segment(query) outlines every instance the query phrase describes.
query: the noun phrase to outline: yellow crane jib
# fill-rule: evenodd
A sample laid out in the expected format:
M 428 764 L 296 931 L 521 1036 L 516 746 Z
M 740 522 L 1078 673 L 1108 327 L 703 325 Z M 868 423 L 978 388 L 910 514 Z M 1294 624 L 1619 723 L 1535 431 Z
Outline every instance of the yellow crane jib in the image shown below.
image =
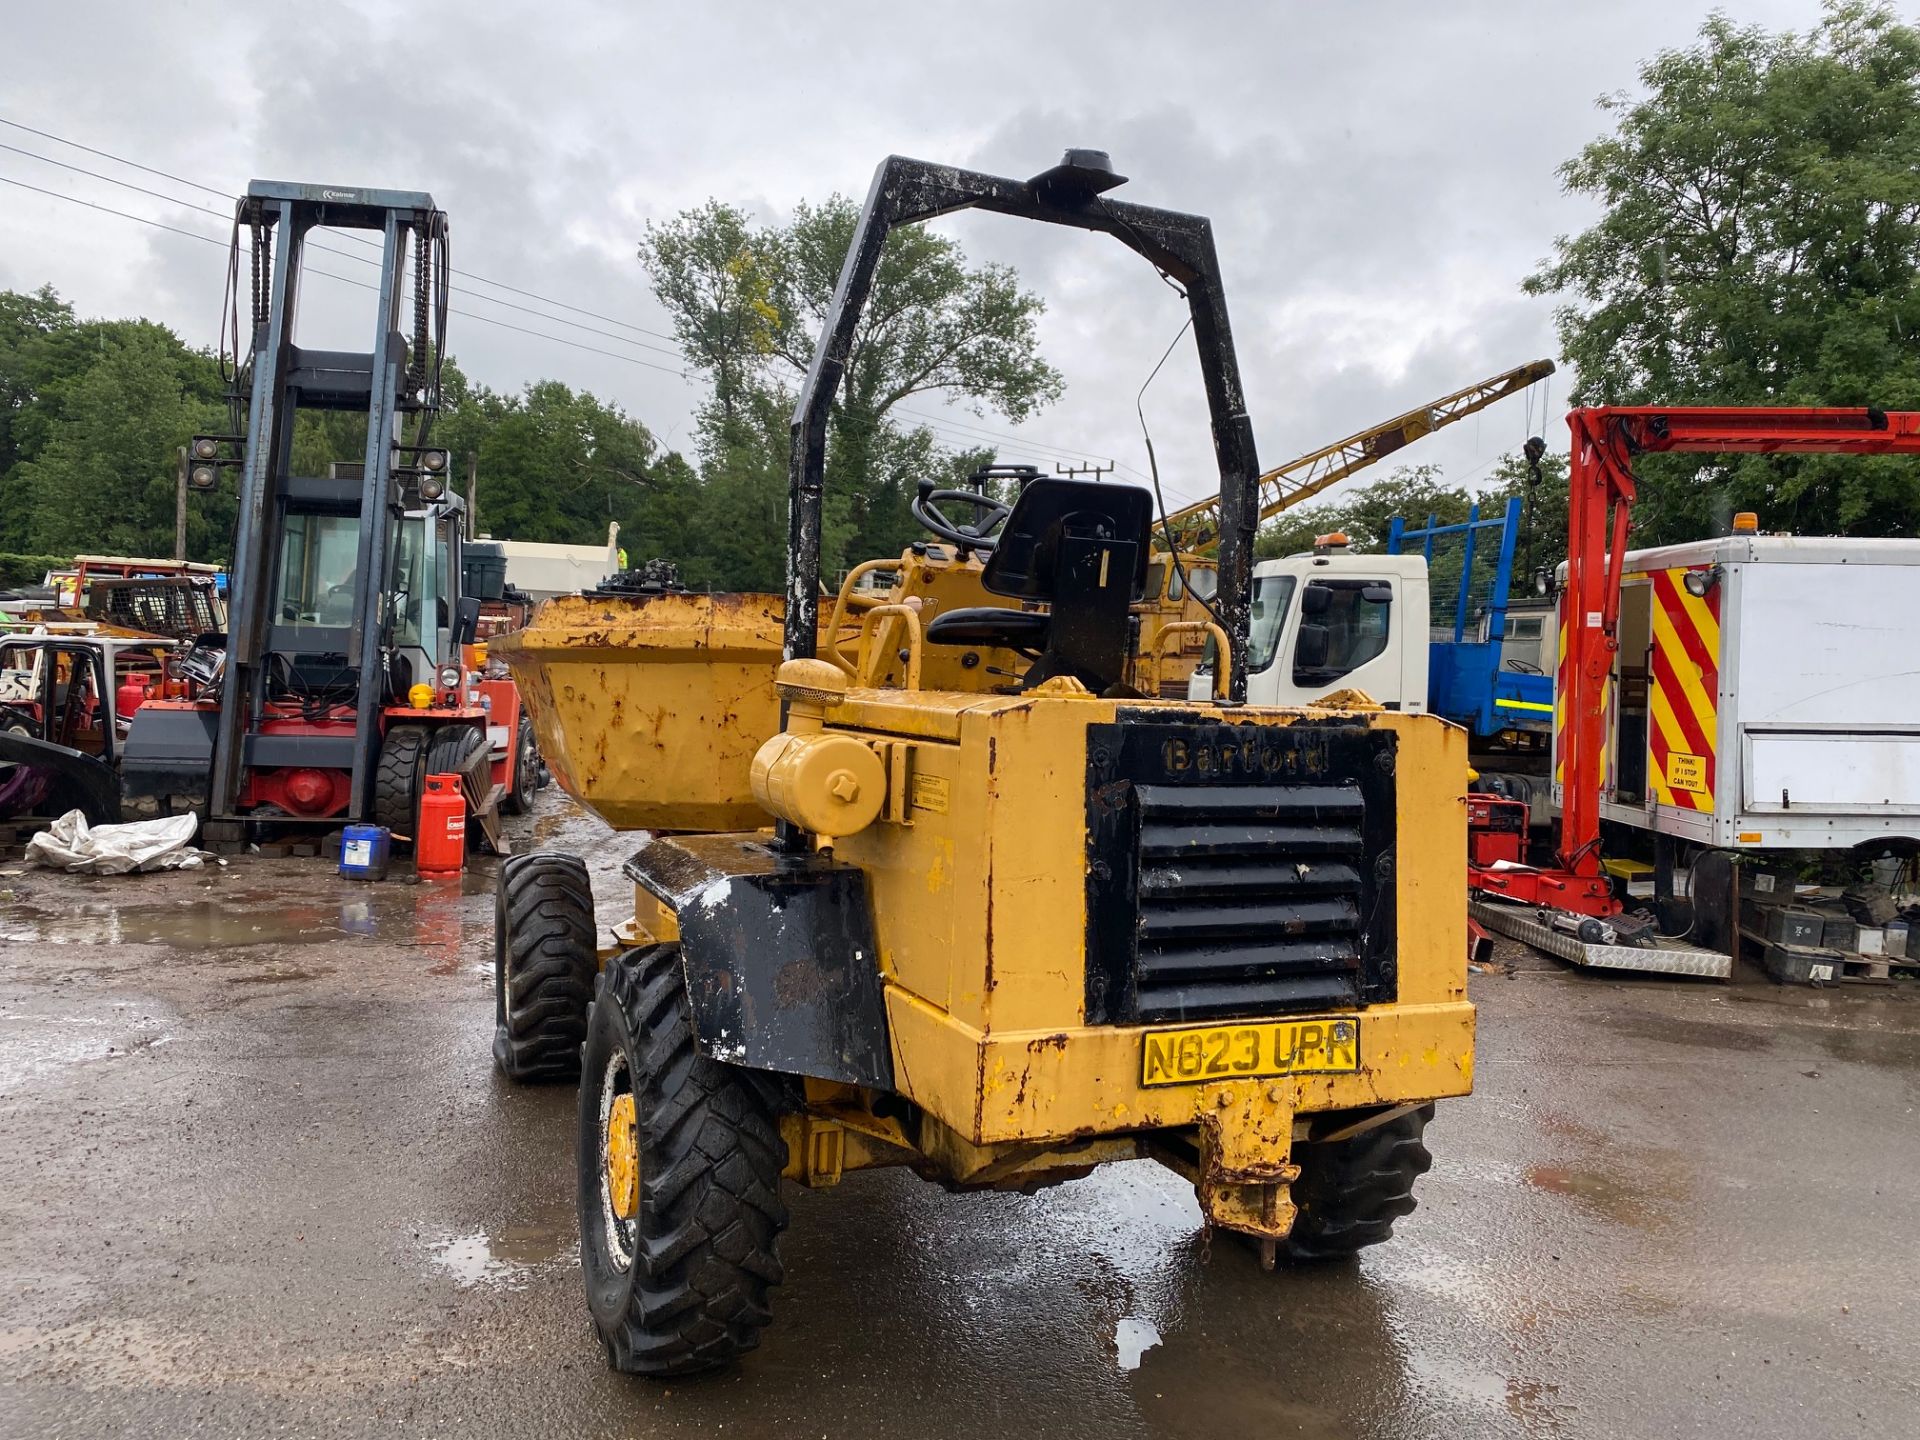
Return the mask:
M 1466 417 L 1555 373 L 1552 360 L 1542 359 L 1515 368 L 1431 402 L 1395 418 L 1264 472 L 1258 479 L 1261 523 L 1316 495 L 1418 439 Z M 1175 548 L 1182 553 L 1204 553 L 1217 544 L 1220 532 L 1220 514 L 1217 496 L 1208 498 L 1168 515 L 1166 527 Z

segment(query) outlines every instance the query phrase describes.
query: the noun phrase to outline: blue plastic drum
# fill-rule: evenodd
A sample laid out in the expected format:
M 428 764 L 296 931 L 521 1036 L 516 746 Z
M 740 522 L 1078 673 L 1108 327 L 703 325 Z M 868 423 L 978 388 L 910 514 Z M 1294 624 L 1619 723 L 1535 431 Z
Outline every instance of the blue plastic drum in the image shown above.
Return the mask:
M 346 826 L 343 832 L 338 872 L 345 877 L 363 880 L 380 880 L 386 878 L 391 850 L 391 832 L 384 826 L 360 824 Z

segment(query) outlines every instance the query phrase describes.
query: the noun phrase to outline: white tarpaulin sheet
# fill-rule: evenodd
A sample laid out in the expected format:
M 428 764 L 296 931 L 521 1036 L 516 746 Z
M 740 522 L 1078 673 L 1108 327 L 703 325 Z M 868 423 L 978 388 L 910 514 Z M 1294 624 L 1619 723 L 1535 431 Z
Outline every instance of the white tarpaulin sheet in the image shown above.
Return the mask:
M 192 813 L 127 823 L 89 826 L 80 809 L 67 811 L 47 829 L 30 837 L 26 850 L 28 862 L 75 873 L 113 874 L 199 866 L 212 855 L 191 846 L 199 818 Z

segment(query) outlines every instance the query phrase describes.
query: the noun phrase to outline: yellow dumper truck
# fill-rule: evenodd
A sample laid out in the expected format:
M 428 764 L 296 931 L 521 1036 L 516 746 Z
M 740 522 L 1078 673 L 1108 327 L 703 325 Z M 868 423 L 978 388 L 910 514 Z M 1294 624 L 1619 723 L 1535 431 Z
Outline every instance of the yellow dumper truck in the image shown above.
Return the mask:
M 794 420 L 787 592 L 779 596 L 582 597 L 550 603 L 526 630 L 495 645 L 520 681 L 550 765 L 563 787 L 633 838 L 634 911 L 601 946 L 580 861 L 541 852 L 507 862 L 498 899 L 496 1060 L 514 1079 L 578 1078 L 578 1205 L 588 1305 L 615 1367 L 672 1376 L 720 1365 L 755 1344 L 780 1278 L 781 1181 L 830 1188 L 854 1168 L 901 1164 L 954 1189 L 1035 1188 L 1119 1159 L 1154 1158 L 1193 1181 L 1205 1224 L 1248 1236 L 1266 1262 L 1344 1255 L 1387 1237 L 1430 1161 L 1421 1136 L 1436 1099 L 1471 1090 L 1474 1018 L 1466 993 L 1464 733 L 1434 718 L 1386 711 L 1354 691 L 1296 710 L 1245 705 L 1257 466 L 1209 223 L 1202 217 L 1105 198 L 1119 181 L 1101 152 L 1070 151 L 1061 165 L 1023 181 L 892 157 L 877 171 Z M 1105 233 L 1138 252 L 1186 292 L 1222 484 L 1220 577 L 1205 629 L 1222 655 L 1211 699 L 1173 701 L 1125 678 L 1156 518 L 1152 493 L 1132 486 L 1035 477 L 1009 505 L 963 490 L 921 497 L 934 538 L 893 562 L 892 588 L 876 594 L 852 575 L 823 616 L 819 528 L 827 410 L 891 228 L 970 207 Z

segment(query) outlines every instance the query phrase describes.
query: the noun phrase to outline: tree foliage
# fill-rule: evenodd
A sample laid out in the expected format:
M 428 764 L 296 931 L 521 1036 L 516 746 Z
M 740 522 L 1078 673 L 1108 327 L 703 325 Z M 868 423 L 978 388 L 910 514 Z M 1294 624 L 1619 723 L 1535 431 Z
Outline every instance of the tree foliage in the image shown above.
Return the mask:
M 640 254 L 691 361 L 714 383 L 701 415 L 695 460 L 663 450 L 648 427 L 616 405 L 548 378 L 500 392 L 472 380 L 448 357 L 434 439 L 452 452 L 456 488 L 477 473 L 480 529 L 505 539 L 602 544 L 613 522 L 630 557 L 676 560 L 687 582 L 723 588 L 779 588 L 784 568 L 788 418 L 858 212 L 839 196 L 821 206 L 802 206 L 789 226 L 758 227 L 743 213 L 716 200 L 648 230 Z M 50 288 L 31 294 L 0 292 L 0 552 L 60 553 L 172 554 L 177 449 L 195 433 L 229 428 L 217 362 L 148 320 L 81 320 Z M 890 242 L 831 422 L 825 569 L 895 552 L 921 532 L 906 510 L 921 477 L 954 486 L 990 455 L 942 448 L 929 428 L 899 422 L 900 402 L 937 389 L 1019 420 L 1060 393 L 1059 377 L 1038 355 L 1033 327 L 1041 306 L 1004 266 L 970 266 L 954 241 L 913 229 Z M 359 414 L 301 412 L 296 421 L 290 461 L 295 474 L 324 475 L 330 463 L 365 459 L 365 421 Z M 189 497 L 188 557 L 224 561 L 231 553 L 237 471 L 224 471 L 221 491 Z
M 213 357 L 186 346 L 166 328 L 148 321 L 80 321 L 49 288 L 34 293 L 0 292 L 0 549 L 72 553 L 172 554 L 178 450 L 196 430 L 222 426 L 221 384 Z M 234 519 L 233 497 L 220 492 L 189 511 L 189 554 L 224 553 Z
M 863 557 L 893 553 L 921 532 L 907 510 L 919 479 L 931 473 L 944 485 L 977 468 L 985 452 L 945 450 L 929 428 L 901 415 L 900 406 L 917 395 L 941 392 L 1020 421 L 1060 395 L 1060 376 L 1039 354 L 1035 323 L 1044 306 L 1004 265 L 969 265 L 957 242 L 916 225 L 890 235 L 830 415 L 822 562 L 829 572 Z M 745 509 L 783 514 L 787 444 L 784 417 L 812 357 L 858 218 L 858 204 L 837 194 L 820 205 L 801 204 L 789 224 L 754 227 L 742 211 L 715 201 L 648 229 L 638 252 L 658 297 L 674 317 L 676 334 L 691 359 L 714 383 L 714 398 L 703 412 L 701 450 L 707 483 L 735 496 Z M 763 561 L 742 556 L 721 559 L 721 571 L 758 571 Z
M 1693 46 L 1658 53 L 1640 69 L 1643 94 L 1601 100 L 1615 127 L 1561 168 L 1567 190 L 1600 201 L 1606 212 L 1588 231 L 1557 241 L 1554 257 L 1525 282 L 1529 292 L 1565 297 L 1557 317 L 1563 351 L 1579 373 L 1575 402 L 1920 407 L 1920 145 L 1920 34 L 1882 4 L 1829 0 L 1823 20 L 1809 34 L 1773 33 L 1713 15 Z M 1920 503 L 1920 478 L 1911 462 L 1886 458 L 1752 456 L 1702 468 L 1697 459 L 1650 457 L 1641 467 L 1643 503 L 1636 511 L 1637 537 L 1652 544 L 1713 534 L 1733 509 L 1757 510 L 1765 527 L 1851 534 L 1911 533 Z

